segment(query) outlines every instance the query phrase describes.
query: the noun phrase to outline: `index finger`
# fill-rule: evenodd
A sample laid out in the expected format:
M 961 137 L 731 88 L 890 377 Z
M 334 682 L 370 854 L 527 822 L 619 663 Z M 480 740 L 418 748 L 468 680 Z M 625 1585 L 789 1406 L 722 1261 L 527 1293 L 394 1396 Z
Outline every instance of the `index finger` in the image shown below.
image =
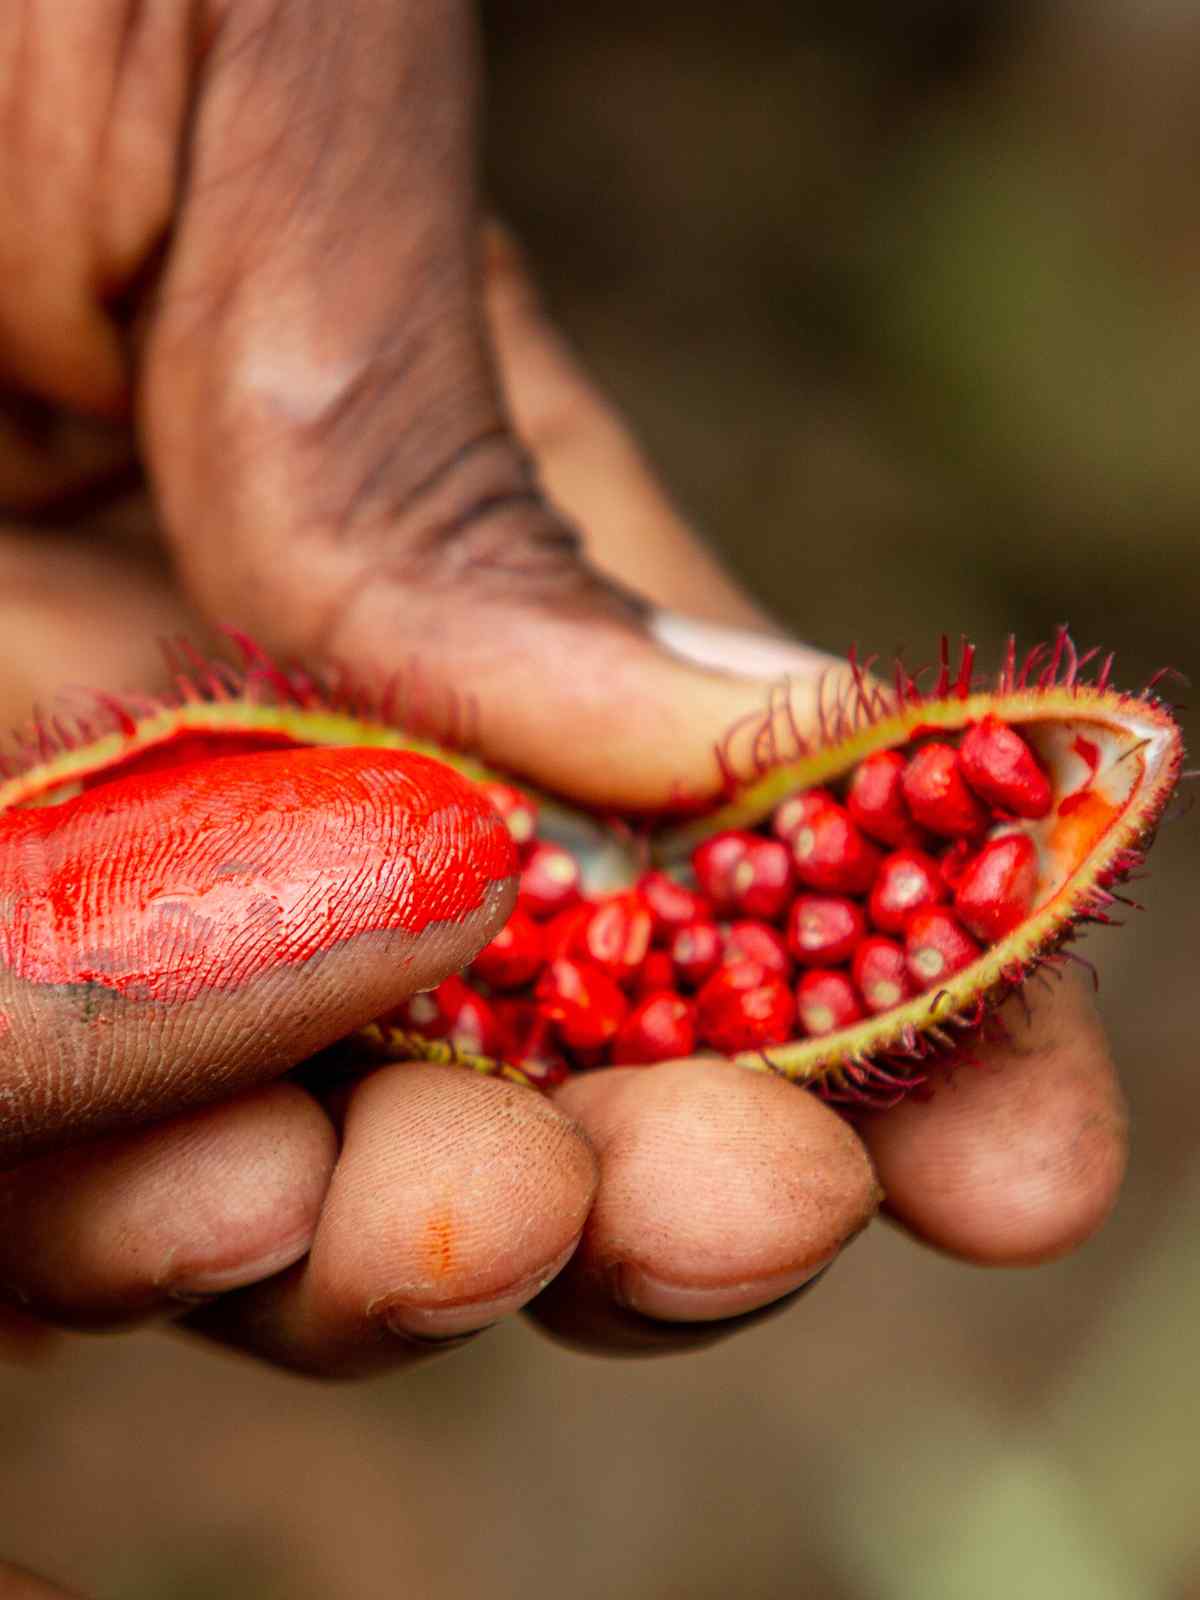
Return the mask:
M 514 853 L 507 827 L 479 791 L 445 765 L 407 751 L 322 748 L 215 757 L 204 763 L 117 777 L 56 804 L 6 810 L 0 819 L 0 1093 L 5 1105 L 0 1158 L 21 1158 L 61 1140 L 164 1114 L 272 1077 L 466 964 L 508 916 L 515 891 Z

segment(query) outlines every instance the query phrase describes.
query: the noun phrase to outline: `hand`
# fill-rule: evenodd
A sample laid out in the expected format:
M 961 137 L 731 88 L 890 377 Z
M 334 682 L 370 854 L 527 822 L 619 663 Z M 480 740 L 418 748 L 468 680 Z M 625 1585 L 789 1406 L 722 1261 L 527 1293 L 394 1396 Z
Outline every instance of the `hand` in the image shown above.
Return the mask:
M 825 660 L 775 637 L 682 527 L 624 431 L 544 321 L 507 246 L 495 239 L 481 293 L 469 155 L 469 16 L 388 3 L 212 5 L 194 37 L 155 8 L 96 3 L 70 11 L 24 0 L 0 42 L 0 92 L 9 114 L 0 193 L 25 197 L 20 230 L 10 223 L 0 264 L 0 326 L 9 379 L 26 393 L 0 473 L 14 517 L 0 559 L 14 707 L 67 681 L 152 683 L 154 636 L 235 619 L 284 654 L 333 655 L 385 673 L 417 654 L 430 673 L 472 687 L 489 757 L 581 799 L 631 805 L 712 781 L 712 743 L 788 670 L 801 719 Z M 820 1270 L 872 1215 L 881 1180 L 891 1212 L 928 1240 L 977 1261 L 1035 1261 L 1082 1239 L 1109 1209 L 1123 1163 L 1123 1113 L 1101 1037 L 1079 990 L 1063 985 L 976 1071 L 959 1073 L 952 1091 L 851 1128 L 814 1098 L 780 1081 L 702 1063 L 580 1077 L 551 1106 L 528 1092 L 452 1069 L 399 1065 L 372 1073 L 329 1109 L 289 1082 L 254 1088 L 245 1053 L 227 1052 L 220 1104 L 180 1113 L 176 1077 L 129 1028 L 114 1053 L 127 1068 L 129 1129 L 14 1168 L 0 1188 L 0 1283 L 38 1315 L 74 1325 L 139 1318 L 212 1297 L 191 1326 L 283 1364 L 335 1375 L 402 1363 L 525 1304 L 559 1335 L 608 1351 L 687 1346 L 793 1291 Z M 52 1137 L 65 1105 L 43 1070 L 18 1085 Z M 37 73 L 53 71 L 77 137 L 64 141 Z M 221 1038 L 222 1003 L 214 999 L 191 1024 Z M 69 1113 L 84 1130 L 89 1086 L 73 1086 Z M 516 432 L 508 428 L 492 361 L 497 358 Z M 41 154 L 57 132 L 55 183 Z M 560 514 L 587 530 L 583 552 Z

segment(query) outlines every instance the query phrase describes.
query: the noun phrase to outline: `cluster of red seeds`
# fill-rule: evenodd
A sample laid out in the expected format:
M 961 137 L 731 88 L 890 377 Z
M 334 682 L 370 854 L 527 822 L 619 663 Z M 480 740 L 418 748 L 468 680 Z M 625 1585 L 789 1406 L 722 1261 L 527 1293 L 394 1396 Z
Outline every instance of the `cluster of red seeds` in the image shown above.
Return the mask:
M 401 1008 L 403 1024 L 428 1037 L 446 1039 L 462 1050 L 511 1061 L 545 1081 L 557 1081 L 572 1067 L 651 1063 L 709 1048 L 728 1055 L 833 1032 L 940 986 L 1029 916 L 1037 884 L 1037 852 L 1019 821 L 1046 816 L 1053 801 L 1049 781 L 1029 746 L 1015 730 L 990 715 L 969 728 L 957 746 L 939 738 L 871 755 L 855 769 L 841 795 L 819 788 L 787 798 L 760 831 L 730 830 L 714 835 L 693 851 L 689 882 L 652 870 L 627 891 L 592 899 L 584 895 L 578 861 L 561 845 L 538 838 L 536 806 L 519 790 L 497 783 L 486 787 L 519 844 L 522 867 L 517 908 L 503 931 L 481 952 L 465 977 L 452 978 Z

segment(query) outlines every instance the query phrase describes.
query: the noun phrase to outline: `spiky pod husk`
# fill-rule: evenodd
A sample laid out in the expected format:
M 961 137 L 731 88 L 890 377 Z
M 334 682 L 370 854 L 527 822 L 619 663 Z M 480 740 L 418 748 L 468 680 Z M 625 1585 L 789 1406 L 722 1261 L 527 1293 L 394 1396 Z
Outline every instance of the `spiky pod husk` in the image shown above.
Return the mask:
M 913 673 L 898 662 L 886 682 L 874 675 L 875 661 L 850 656 L 848 673 L 830 674 L 818 700 L 818 735 L 810 740 L 796 727 L 788 685 L 776 686 L 762 712 L 731 729 L 716 751 L 721 791 L 700 810 L 682 795 L 658 818 L 614 819 L 588 815 L 554 797 L 537 793 L 545 835 L 571 845 L 592 888 L 609 890 L 633 879 L 647 860 L 668 866 L 683 862 L 697 843 L 721 830 L 759 825 L 787 795 L 843 780 L 866 756 L 936 733 L 954 734 L 990 713 L 1022 731 L 1053 780 L 1055 805 L 1046 819 L 1022 824 L 1038 848 L 1039 890 L 1032 916 L 941 987 L 838 1032 L 732 1056 L 733 1063 L 810 1084 L 832 1101 L 887 1105 L 924 1081 L 930 1058 L 962 1051 L 964 1039 L 984 1029 L 998 1006 L 1038 972 L 1073 958 L 1066 945 L 1090 924 L 1110 922 L 1119 884 L 1139 868 L 1181 769 L 1183 742 L 1156 680 L 1135 694 L 1112 688 L 1113 657 L 1094 650 L 1080 655 L 1064 629 L 1019 659 L 1012 639 L 999 671 L 990 680 L 976 675 L 974 648 L 964 640 L 955 661 L 945 640 L 937 666 Z M 242 664 L 206 660 L 182 642 L 167 651 L 173 688 L 159 697 L 89 695 L 79 709 L 35 718 L 0 765 L 0 808 L 61 802 L 83 787 L 163 761 L 203 760 L 207 754 L 295 745 L 355 745 L 413 749 L 442 758 L 473 779 L 506 778 L 475 758 L 476 718 L 469 698 L 433 691 L 414 665 L 375 692 L 342 671 L 321 678 L 276 664 L 247 637 L 231 632 Z M 455 1060 L 476 1070 L 536 1085 L 536 1077 L 510 1063 L 468 1054 L 400 1028 L 376 1022 L 357 1035 L 353 1045 L 375 1059 Z

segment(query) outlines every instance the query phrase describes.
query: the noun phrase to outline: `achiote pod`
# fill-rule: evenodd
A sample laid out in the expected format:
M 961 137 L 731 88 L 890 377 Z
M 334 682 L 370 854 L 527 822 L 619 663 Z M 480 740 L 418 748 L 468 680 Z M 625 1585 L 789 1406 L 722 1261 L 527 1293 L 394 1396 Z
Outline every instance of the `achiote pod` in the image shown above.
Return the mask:
M 1139 866 L 1182 766 L 1180 730 L 1152 685 L 1136 694 L 1112 688 L 1112 657 L 1077 653 L 1066 630 L 1019 660 L 1013 643 L 992 679 L 978 678 L 970 645 L 926 676 L 898 666 L 886 683 L 855 662 L 822 709 L 820 738 L 804 740 L 774 697 L 759 723 L 734 730 L 717 755 L 723 781 L 718 803 L 635 819 L 592 816 L 478 762 L 461 700 L 434 705 L 412 681 L 378 696 L 279 666 L 241 636 L 242 669 L 176 655 L 174 692 L 161 699 L 99 697 L 83 720 L 39 722 L 0 779 L 1 963 L 35 982 L 84 984 L 186 1004 L 202 989 L 307 959 L 359 930 L 413 929 L 464 914 L 519 883 L 512 919 L 467 971 L 355 1031 L 354 1047 L 374 1057 L 448 1060 L 545 1088 L 575 1070 L 717 1052 L 741 1066 L 778 1073 L 839 1099 L 884 1104 L 921 1082 L 931 1055 L 956 1048 L 1039 966 L 1064 960 L 1063 946 L 1089 922 L 1106 921 L 1121 880 Z M 275 854 L 248 866 L 232 859 L 238 811 L 257 815 Z M 438 836 L 465 827 L 473 840 L 449 875 L 439 870 Z M 119 840 L 130 865 L 119 874 L 94 840 Z M 374 822 L 366 835 L 346 821 L 366 806 Z M 108 923 L 78 914 L 105 901 Z

